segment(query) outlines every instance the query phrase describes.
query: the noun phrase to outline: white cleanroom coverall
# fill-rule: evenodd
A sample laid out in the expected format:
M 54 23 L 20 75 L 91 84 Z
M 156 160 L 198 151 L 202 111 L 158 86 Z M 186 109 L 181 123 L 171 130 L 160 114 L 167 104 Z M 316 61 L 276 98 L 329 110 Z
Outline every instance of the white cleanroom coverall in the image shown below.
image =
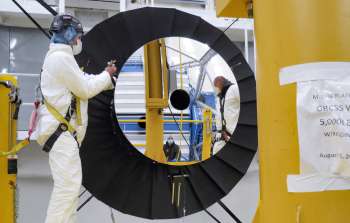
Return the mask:
M 226 130 L 231 134 L 232 134 L 236 127 L 238 121 L 240 106 L 240 101 L 239 92 L 237 86 L 238 85 L 232 84 L 227 90 L 224 101 L 224 113 L 223 111 L 225 122 L 226 120 Z M 225 145 L 225 141 L 221 140 L 216 142 L 213 146 L 213 154 L 215 154 Z M 218 112 L 219 114 L 216 118 L 216 125 L 218 130 L 222 130 L 222 119 L 221 114 L 222 113 Z M 220 104 L 219 99 L 218 99 L 216 105 L 218 111 L 220 111 Z
M 47 212 L 46 223 L 72 223 L 76 222 L 76 211 L 78 203 L 78 197 L 80 190 L 82 179 L 82 173 L 78 142 L 81 143 L 84 137 L 86 131 L 88 120 L 87 112 L 88 100 L 103 91 L 113 87 L 109 73 L 105 71 L 98 75 L 87 75 L 80 69 L 73 55 L 72 49 L 70 45 L 51 43 L 44 61 L 41 77 L 41 88 L 43 95 L 48 102 L 64 117 L 71 103 L 73 94 L 81 99 L 80 105 L 82 122 L 82 126 L 77 126 L 76 117 L 74 113 L 70 122 L 77 132 L 77 142 L 68 131 L 62 133 L 53 146 L 49 154 L 49 162 L 54 182 L 54 186 Z M 43 146 L 46 141 L 57 128 L 59 123 L 53 115 L 49 112 L 44 104 L 39 107 L 39 114 L 38 125 L 36 130 L 37 138 L 37 142 Z

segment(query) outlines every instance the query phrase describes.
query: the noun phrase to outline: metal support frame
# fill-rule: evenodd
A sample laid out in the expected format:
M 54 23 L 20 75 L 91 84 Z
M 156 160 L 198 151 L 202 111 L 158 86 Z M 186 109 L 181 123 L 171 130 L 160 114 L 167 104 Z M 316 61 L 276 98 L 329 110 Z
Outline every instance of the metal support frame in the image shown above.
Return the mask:
M 0 151 L 4 152 L 9 151 L 16 142 L 16 121 L 13 117 L 15 110 L 15 105 L 11 94 L 13 86 L 17 87 L 17 79 L 11 75 L 4 75 L 0 75 L 0 107 L 1 105 L 0 114 Z M 0 222 L 13 223 L 17 222 L 16 221 L 16 169 L 17 155 L 12 156 L 0 156 L 0 192 L 1 196 L 0 209 L 1 210 L 0 217 Z
M 65 0 L 59 0 L 58 4 L 59 2 L 58 6 L 59 14 L 64 14 L 65 12 Z
M 195 62 L 199 63 L 200 61 L 193 57 L 181 51 L 169 46 L 165 45 L 166 48 L 181 54 L 191 59 L 192 60 L 194 60 L 191 62 Z
M 246 29 L 244 29 L 244 33 L 245 47 L 244 46 L 245 53 L 245 58 L 248 64 L 249 62 L 249 43 L 248 34 L 248 30 Z
M 144 65 L 145 77 L 146 115 L 146 122 L 151 124 L 146 125 L 146 148 L 145 155 L 159 162 L 166 163 L 166 159 L 163 150 L 163 124 L 162 120 L 163 118 L 162 109 L 168 106 L 168 77 L 166 57 L 166 53 L 163 40 L 155 40 L 144 46 L 144 57 L 145 61 Z
M 123 12 L 127 10 L 127 0 L 120 0 L 120 12 Z

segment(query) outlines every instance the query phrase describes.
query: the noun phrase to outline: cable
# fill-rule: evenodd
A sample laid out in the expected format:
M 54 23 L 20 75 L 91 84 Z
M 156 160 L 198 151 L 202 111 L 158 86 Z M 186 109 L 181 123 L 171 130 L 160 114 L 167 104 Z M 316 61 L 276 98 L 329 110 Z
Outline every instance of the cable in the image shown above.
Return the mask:
M 42 33 L 49 39 L 51 39 L 51 35 L 45 31 L 41 25 L 24 9 L 16 0 L 12 0 L 21 11 L 29 18 Z
M 181 132 L 180 127 L 178 123 L 175 118 L 175 115 L 173 113 L 171 108 L 170 107 L 169 105 L 168 107 L 170 112 L 173 119 L 177 126 L 177 127 L 180 131 L 180 133 L 188 146 L 190 147 L 190 145 L 187 140 L 185 136 L 184 137 L 182 130 Z
M 225 33 L 229 28 L 239 20 L 239 18 L 236 18 L 223 32 Z
M 77 211 L 78 213 L 81 209 L 82 208 L 95 196 L 91 195 L 88 199 L 83 202 L 77 209 Z
M 217 218 L 206 209 L 203 210 L 212 218 L 212 219 L 218 223 L 221 223 Z
M 242 222 L 229 208 L 220 200 L 216 202 L 226 211 L 227 215 L 228 214 L 234 219 L 236 223 L 242 223 Z
M 44 1 L 42 0 L 35 0 L 40 4 L 54 16 L 56 16 L 58 13 L 49 5 Z
M 86 188 L 79 196 L 79 198 L 83 196 L 82 195 L 88 190 Z

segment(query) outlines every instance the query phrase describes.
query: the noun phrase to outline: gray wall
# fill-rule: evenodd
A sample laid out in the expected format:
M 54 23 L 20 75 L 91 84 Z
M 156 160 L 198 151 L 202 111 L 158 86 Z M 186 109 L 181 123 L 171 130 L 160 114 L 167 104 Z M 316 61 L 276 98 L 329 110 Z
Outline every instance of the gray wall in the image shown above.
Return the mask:
M 0 26 L 0 69 L 2 72 L 5 68 L 9 73 L 39 73 L 41 68 L 43 59 L 48 48 L 49 40 L 41 32 L 36 29 L 28 28 L 22 28 L 8 27 Z
M 0 73 L 13 73 L 18 74 L 18 80 L 20 88 L 20 94 L 23 104 L 20 109 L 18 126 L 18 130 L 27 130 L 28 121 L 32 108 L 31 104 L 35 98 L 34 88 L 38 83 L 39 79 L 38 75 L 40 72 L 45 55 L 48 49 L 49 39 L 36 29 L 8 27 L 0 26 Z

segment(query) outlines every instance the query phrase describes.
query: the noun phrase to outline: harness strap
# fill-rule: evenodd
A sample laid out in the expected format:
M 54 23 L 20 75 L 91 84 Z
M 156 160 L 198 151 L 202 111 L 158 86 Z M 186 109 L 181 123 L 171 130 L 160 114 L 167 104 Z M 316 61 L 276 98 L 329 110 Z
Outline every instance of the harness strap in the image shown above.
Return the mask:
M 77 125 L 80 126 L 82 125 L 81 111 L 80 102 L 80 98 L 79 98 L 76 96 L 74 96 L 74 98 L 76 101 L 76 106 L 75 108 L 77 120 Z
M 71 109 L 75 109 L 71 106 L 69 107 L 67 113 L 66 112 L 66 117 L 64 117 L 51 105 L 44 99 L 44 103 L 46 106 L 48 110 L 54 117 L 54 118 L 62 124 L 64 124 L 69 132 L 72 134 L 76 131 L 75 130 L 73 126 L 69 123 L 71 116 Z M 74 104 L 73 99 L 71 105 Z
M 0 157 L 3 156 L 9 156 L 17 154 L 17 153 L 28 145 L 30 144 L 30 138 L 34 130 L 35 126 L 35 121 L 37 113 L 38 108 L 39 106 L 39 102 L 35 102 L 34 104 L 34 108 L 35 108 L 31 116 L 30 121 L 28 133 L 28 136 L 23 140 L 18 143 L 11 148 L 11 150 L 7 151 L 0 151 Z
M 227 131 L 226 125 L 226 121 L 224 115 L 224 108 L 225 106 L 226 92 L 224 96 L 223 94 L 223 97 L 219 99 L 220 108 L 221 120 L 221 129 L 222 127 L 221 131 L 226 133 L 227 135 L 231 137 L 232 135 L 231 133 Z
M 68 130 L 77 142 L 76 131 L 72 126 L 71 126 L 69 122 L 71 119 L 73 113 L 78 111 L 77 110 L 77 101 L 75 97 L 72 100 L 71 104 L 68 109 L 66 114 L 64 118 L 54 107 L 52 107 L 45 99 L 44 104 L 47 106 L 48 110 L 60 123 L 56 130 L 55 131 L 48 139 L 45 143 L 43 147 L 43 151 L 48 152 L 50 152 L 54 144 L 62 133 Z M 78 118 L 78 113 L 77 116 Z
M 25 147 L 30 144 L 30 140 L 31 139 L 27 138 L 23 140 L 17 144 L 13 147 L 12 147 L 10 151 L 0 151 L 0 157 L 2 156 L 6 156 L 13 155 L 17 153 Z
M 222 129 L 220 130 L 226 132 L 230 137 L 231 135 L 227 130 L 226 125 L 226 121 L 224 115 L 225 99 L 226 99 L 224 95 L 222 99 L 220 99 L 220 106 L 221 122 L 221 127 Z

